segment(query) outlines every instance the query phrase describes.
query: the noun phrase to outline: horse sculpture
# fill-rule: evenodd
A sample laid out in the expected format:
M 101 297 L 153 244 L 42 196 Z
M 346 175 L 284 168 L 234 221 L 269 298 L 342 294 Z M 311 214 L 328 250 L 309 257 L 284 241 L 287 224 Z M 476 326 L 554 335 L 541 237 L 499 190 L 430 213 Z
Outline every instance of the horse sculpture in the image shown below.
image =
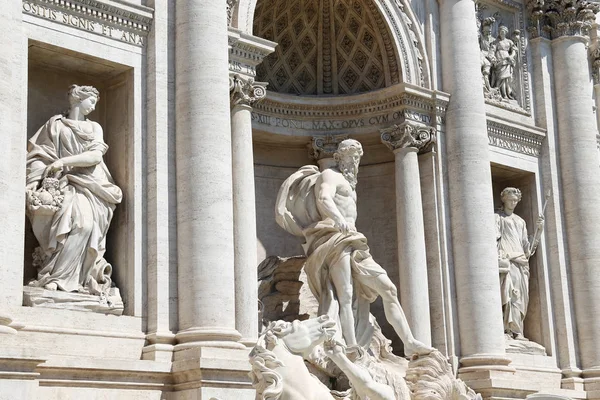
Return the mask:
M 272 322 L 261 336 L 256 346 L 249 355 L 252 368 L 250 375 L 253 380 L 257 400 L 337 400 L 344 399 L 395 400 L 393 389 L 386 385 L 375 382 L 368 371 L 349 360 L 345 353 L 345 346 L 335 341 L 336 325 L 326 314 L 320 317 L 302 321 L 296 320 L 292 323 L 281 321 Z M 308 370 L 304 362 L 318 345 L 324 345 L 325 353 L 347 376 L 352 386 L 348 392 L 331 391 L 313 375 Z

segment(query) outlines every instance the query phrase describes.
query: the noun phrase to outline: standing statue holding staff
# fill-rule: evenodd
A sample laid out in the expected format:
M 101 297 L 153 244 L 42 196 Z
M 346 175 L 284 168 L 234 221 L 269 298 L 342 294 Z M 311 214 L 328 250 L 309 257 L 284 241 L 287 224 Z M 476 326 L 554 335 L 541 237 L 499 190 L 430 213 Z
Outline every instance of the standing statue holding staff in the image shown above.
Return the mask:
M 285 181 L 279 192 L 276 205 L 276 218 L 279 225 L 289 232 L 305 239 L 304 249 L 307 255 L 305 268 L 310 288 L 319 302 L 319 315 L 328 315 L 339 323 L 347 346 L 368 346 L 373 329 L 369 309 L 370 305 L 378 296 L 382 297 L 386 317 L 404 343 L 405 354 L 429 354 L 433 349 L 414 338 L 397 297 L 397 290 L 385 271 L 371 256 L 366 237 L 357 231 L 355 225 L 357 215 L 356 190 L 358 167 L 363 151 L 360 142 L 348 138 L 340 143 L 332 159 L 323 160 L 322 169 L 312 165 L 304 166 Z
M 523 333 L 523 324 L 527 311 L 529 299 L 529 280 L 530 276 L 529 259 L 536 251 L 544 225 L 543 213 L 538 217 L 536 231 L 530 242 L 528 236 L 525 221 L 519 216 L 514 213 L 514 209 L 521 200 L 522 196 L 520 189 L 508 187 L 501 192 L 502 208 L 495 213 L 496 229 L 496 235 L 498 250 L 498 261 L 501 284 L 501 294 L 505 333 L 517 340 L 527 340 Z M 546 197 L 545 209 L 547 203 Z

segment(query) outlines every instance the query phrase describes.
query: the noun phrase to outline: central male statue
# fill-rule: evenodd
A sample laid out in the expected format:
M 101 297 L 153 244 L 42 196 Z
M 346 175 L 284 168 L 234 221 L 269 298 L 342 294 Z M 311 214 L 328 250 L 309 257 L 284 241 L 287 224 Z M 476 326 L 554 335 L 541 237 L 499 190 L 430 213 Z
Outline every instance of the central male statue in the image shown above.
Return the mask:
M 356 231 L 355 222 L 357 217 L 356 190 L 358 167 L 363 151 L 360 142 L 349 138 L 339 144 L 333 159 L 322 160 L 322 170 L 312 165 L 304 166 L 286 180 L 280 189 L 276 205 L 276 216 L 278 224 L 290 233 L 305 238 L 304 249 L 307 255 L 305 270 L 310 288 L 319 302 L 319 315 L 326 314 L 338 321 L 347 346 L 368 346 L 373 329 L 370 319 L 369 306 L 378 296 L 382 297 L 386 318 L 403 341 L 406 355 L 430 353 L 433 349 L 414 339 L 398 299 L 396 288 L 383 268 L 372 259 L 365 235 Z

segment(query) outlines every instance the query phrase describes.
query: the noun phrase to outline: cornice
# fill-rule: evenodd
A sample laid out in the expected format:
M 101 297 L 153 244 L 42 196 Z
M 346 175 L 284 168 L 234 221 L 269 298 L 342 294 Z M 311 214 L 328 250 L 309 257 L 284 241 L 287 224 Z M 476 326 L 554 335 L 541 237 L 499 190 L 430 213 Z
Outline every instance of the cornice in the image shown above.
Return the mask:
M 123 1 L 111 0 L 23 0 L 23 2 L 31 3 L 53 8 L 60 11 L 65 11 L 69 13 L 78 15 L 123 28 L 131 29 L 148 34 L 153 20 L 153 10 L 147 7 L 134 5 Z
M 258 37 L 246 33 L 236 28 L 228 27 L 228 34 L 229 56 L 229 68 L 230 72 L 244 75 L 253 78 L 256 76 L 256 66 L 262 62 L 264 58 L 274 51 L 277 43 Z
M 289 117 L 318 118 L 343 118 L 363 114 L 371 114 L 389 111 L 403 107 L 407 107 L 427 113 L 434 114 L 444 114 L 448 103 L 448 95 L 436 96 L 435 92 L 423 92 L 407 90 L 405 85 L 397 85 L 375 92 L 369 92 L 363 95 L 351 96 L 321 97 L 317 98 L 282 95 L 269 92 L 265 100 L 258 105 L 256 109 L 260 111 Z
M 101 36 L 139 47 L 144 47 L 153 19 L 153 10 L 147 7 L 132 4 L 119 0 L 22 0 L 22 11 L 24 16 L 31 16 L 43 19 L 60 25 Z

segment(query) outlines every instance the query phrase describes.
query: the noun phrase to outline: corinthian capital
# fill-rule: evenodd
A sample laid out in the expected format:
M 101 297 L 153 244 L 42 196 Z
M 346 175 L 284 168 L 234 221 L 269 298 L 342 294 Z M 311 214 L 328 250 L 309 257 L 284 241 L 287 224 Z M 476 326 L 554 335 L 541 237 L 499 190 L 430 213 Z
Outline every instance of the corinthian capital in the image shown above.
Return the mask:
M 317 161 L 326 158 L 332 158 L 334 154 L 337 150 L 339 143 L 349 138 L 349 135 L 328 135 L 324 136 L 317 136 L 313 137 L 310 145 L 309 146 L 309 156 Z
M 392 151 L 403 148 L 415 148 L 419 151 L 424 152 L 429 150 L 436 141 L 436 132 L 435 128 L 418 124 L 410 121 L 403 122 L 404 123 L 380 130 L 381 138 L 382 143 L 386 145 Z
M 595 15 L 600 9 L 600 4 L 591 1 L 583 0 L 526 0 L 530 21 L 528 30 L 529 30 L 531 38 L 542 37 L 553 39 L 563 36 L 568 36 L 579 35 L 586 36 L 593 23 L 595 22 Z
M 251 78 L 244 78 L 237 74 L 230 77 L 229 81 L 230 85 L 230 92 L 231 106 L 242 105 L 252 106 L 256 102 L 262 99 L 266 96 L 266 89 L 267 83 L 261 82 L 256 82 Z

